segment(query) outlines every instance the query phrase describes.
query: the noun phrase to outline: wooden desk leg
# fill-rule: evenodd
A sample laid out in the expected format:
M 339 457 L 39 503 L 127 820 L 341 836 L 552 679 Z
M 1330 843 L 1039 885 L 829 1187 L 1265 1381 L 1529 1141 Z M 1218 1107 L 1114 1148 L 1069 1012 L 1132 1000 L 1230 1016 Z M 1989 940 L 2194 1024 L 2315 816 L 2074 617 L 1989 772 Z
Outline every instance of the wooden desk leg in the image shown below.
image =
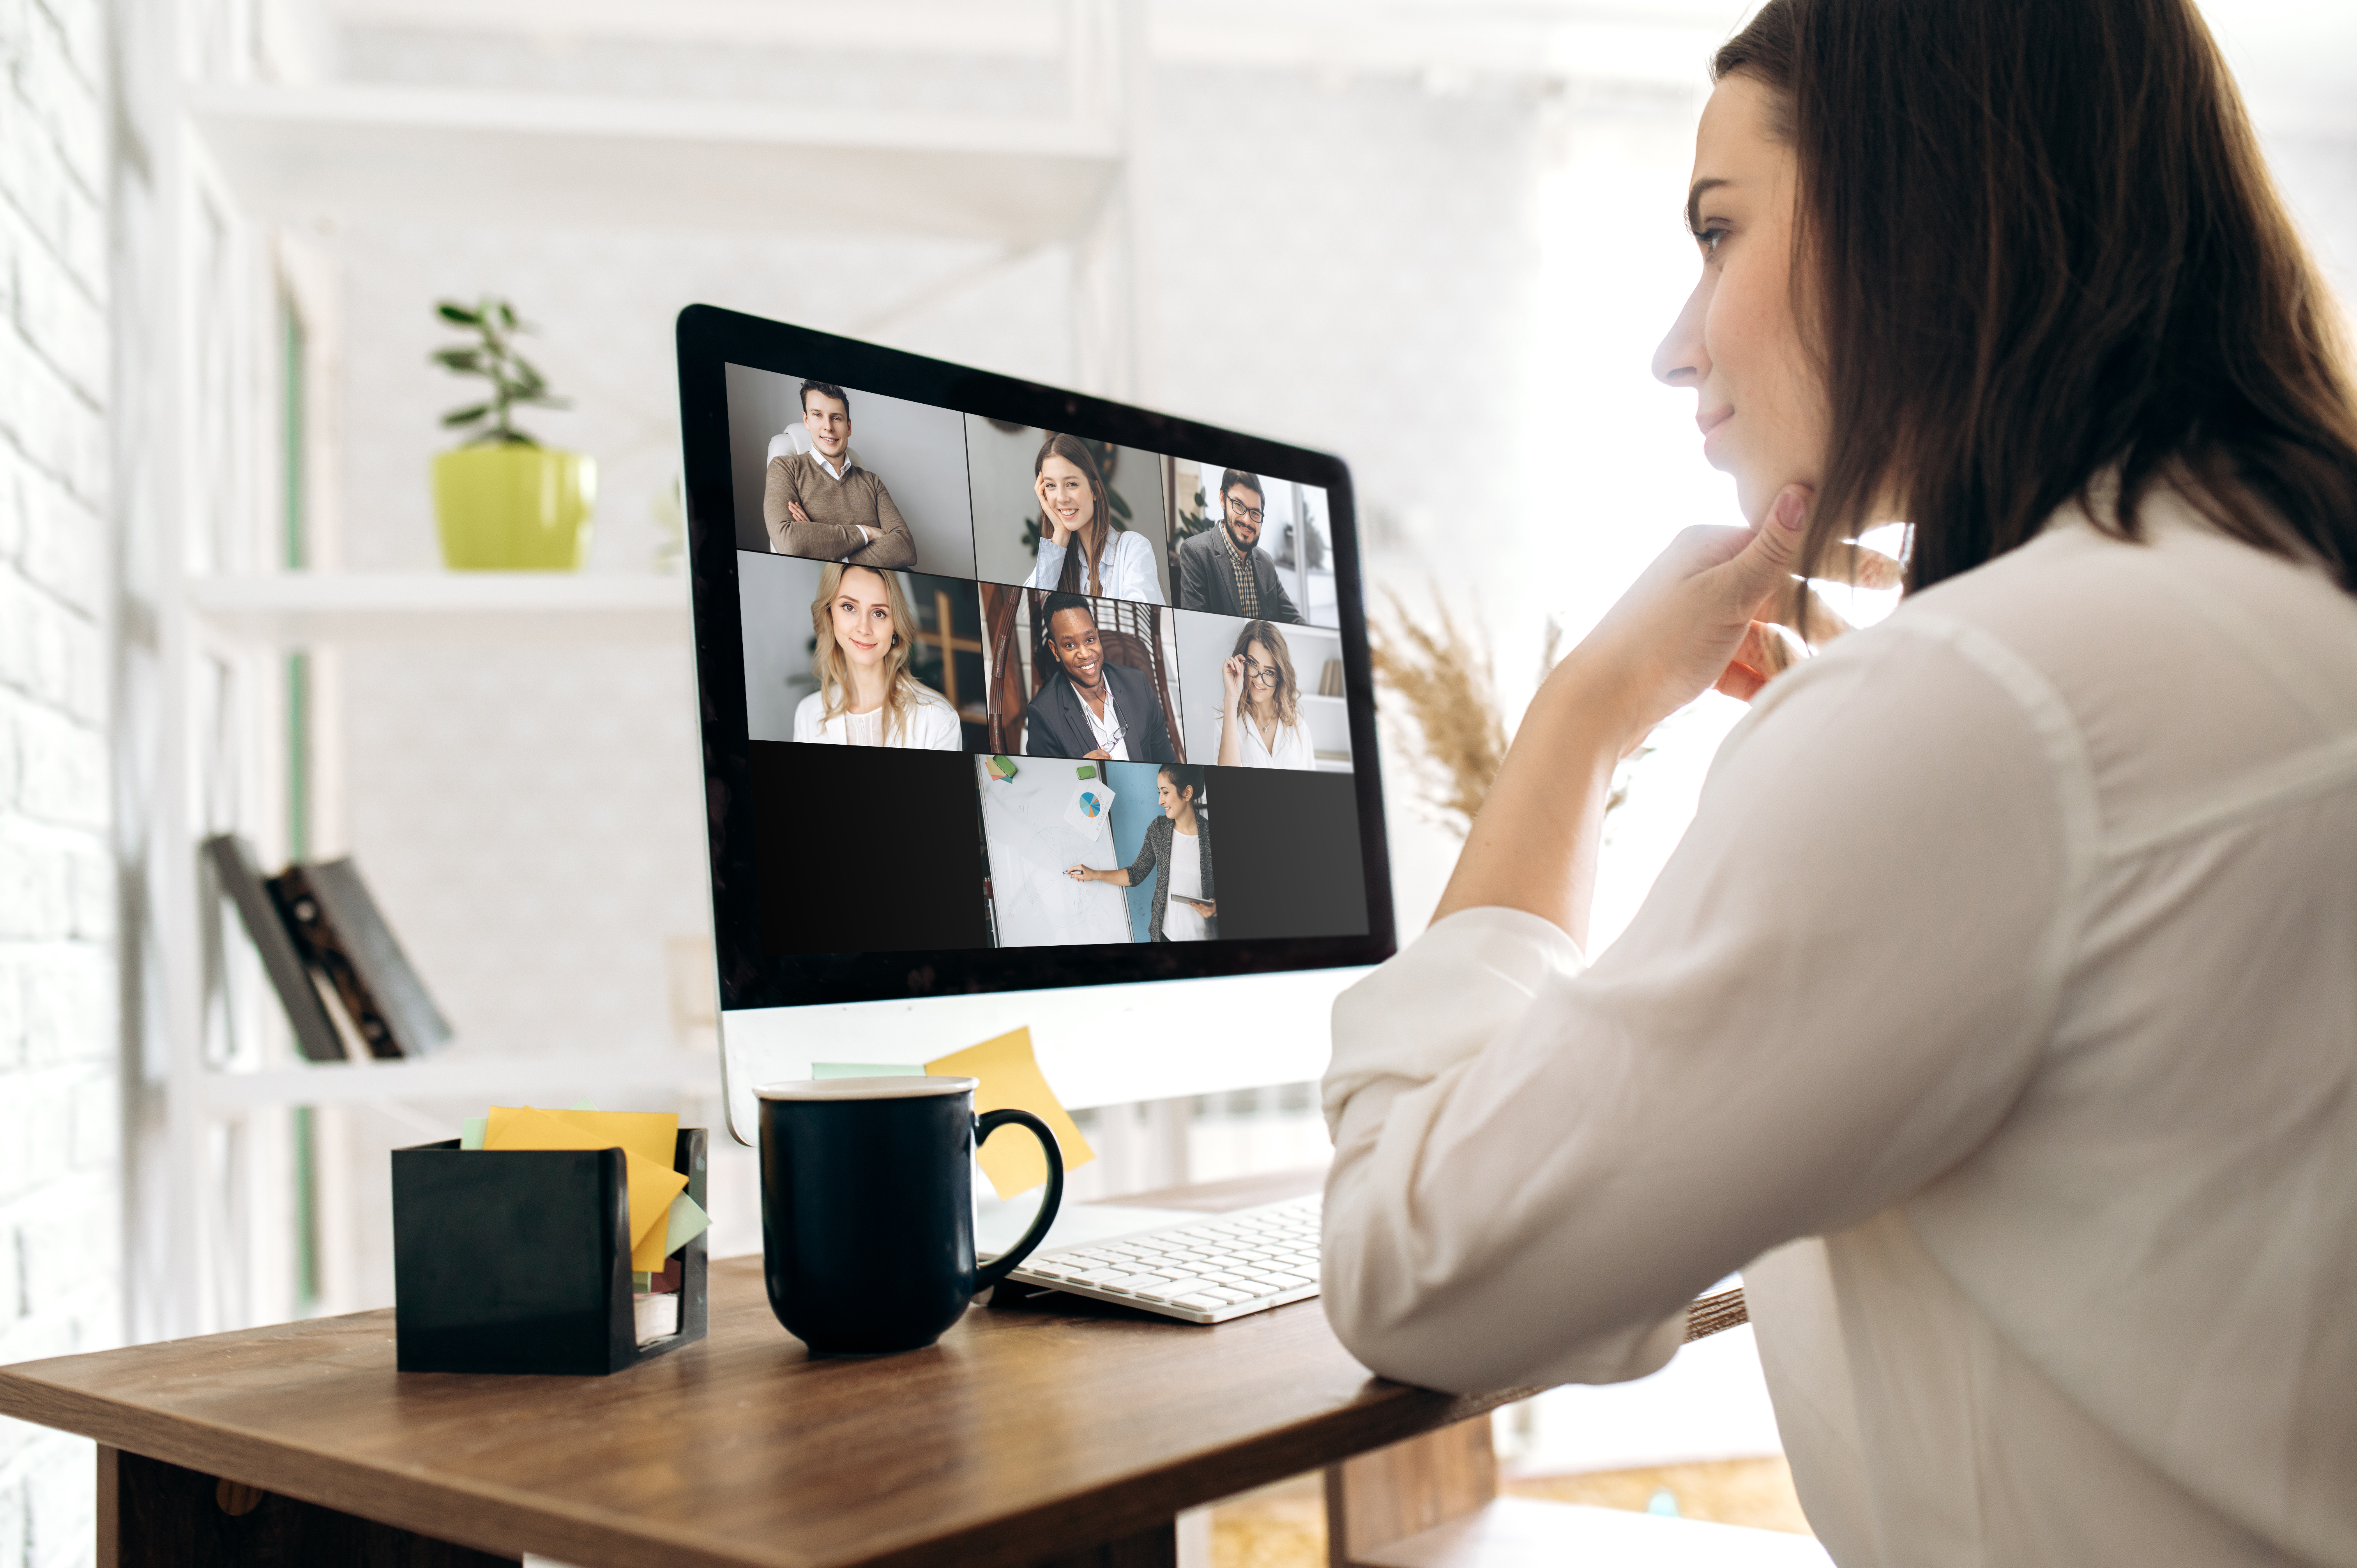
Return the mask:
M 300 1565 L 366 1563 L 373 1568 L 519 1568 L 520 1559 L 489 1554 L 102 1445 L 98 1449 L 98 1568 L 293 1568 Z
M 1032 1568 L 1176 1568 L 1178 1558 L 1176 1520 L 1082 1552 L 1037 1561 Z
M 1369 1553 L 1484 1508 L 1498 1496 L 1498 1480 L 1490 1415 L 1484 1415 L 1351 1459 L 1325 1471 L 1329 1568 L 1358 1568 Z

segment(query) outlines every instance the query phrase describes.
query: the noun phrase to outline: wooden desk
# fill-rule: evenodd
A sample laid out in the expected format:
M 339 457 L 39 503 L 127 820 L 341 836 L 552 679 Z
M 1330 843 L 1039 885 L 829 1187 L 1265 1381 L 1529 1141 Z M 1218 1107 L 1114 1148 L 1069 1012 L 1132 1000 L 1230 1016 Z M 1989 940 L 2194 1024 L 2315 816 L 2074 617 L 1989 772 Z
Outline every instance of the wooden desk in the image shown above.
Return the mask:
M 932 1348 L 889 1357 L 814 1360 L 774 1321 L 755 1258 L 714 1263 L 709 1339 L 607 1379 L 399 1374 L 389 1310 L 0 1369 L 0 1412 L 99 1441 L 102 1568 L 341 1560 L 421 1567 L 509 1561 L 528 1551 L 591 1568 L 823 1568 L 1061 1563 L 1116 1568 L 1173 1563 L 1178 1511 L 1475 1416 L 1529 1391 L 1461 1399 L 1373 1380 L 1335 1340 L 1315 1299 L 1206 1328 L 1050 1296 L 1035 1305 L 974 1309 Z

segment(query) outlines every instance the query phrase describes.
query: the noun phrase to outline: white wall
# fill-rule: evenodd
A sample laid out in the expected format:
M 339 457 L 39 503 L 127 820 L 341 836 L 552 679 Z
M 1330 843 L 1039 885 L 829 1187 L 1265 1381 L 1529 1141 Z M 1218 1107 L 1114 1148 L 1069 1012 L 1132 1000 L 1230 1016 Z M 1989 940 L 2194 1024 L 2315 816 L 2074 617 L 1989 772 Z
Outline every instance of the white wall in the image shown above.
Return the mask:
M 122 1336 L 121 1142 L 109 736 L 112 615 L 117 580 L 109 539 L 108 63 L 103 7 L 94 0 L 39 0 L 0 7 L 0 1363 L 109 1347 Z M 90 1443 L 0 1420 L 0 1568 L 84 1563 L 91 1549 L 94 1462 Z

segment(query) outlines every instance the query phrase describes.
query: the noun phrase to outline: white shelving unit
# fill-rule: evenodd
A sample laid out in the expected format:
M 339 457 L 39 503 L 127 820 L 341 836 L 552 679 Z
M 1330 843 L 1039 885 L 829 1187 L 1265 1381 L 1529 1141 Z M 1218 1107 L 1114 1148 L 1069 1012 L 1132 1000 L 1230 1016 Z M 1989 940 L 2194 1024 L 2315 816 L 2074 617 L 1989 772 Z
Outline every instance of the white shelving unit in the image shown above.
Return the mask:
M 356 575 L 292 573 L 189 579 L 187 585 L 191 612 L 214 638 L 293 648 L 420 642 L 547 646 L 588 643 L 684 645 L 690 632 L 686 579 L 681 576 L 473 572 Z
M 636 1056 L 437 1058 L 390 1062 L 366 1060 L 207 1075 L 203 1081 L 206 1105 L 214 1113 L 239 1112 L 277 1106 L 370 1105 L 386 1101 L 455 1101 L 481 1103 L 514 1097 L 536 1101 L 563 1101 L 641 1092 L 708 1094 L 715 1091 L 717 1066 L 715 1054 L 659 1047 Z
M 361 419 L 332 406 L 335 264 L 307 236 L 340 222 L 583 227 L 670 234 L 838 234 L 994 242 L 1007 255 L 1049 244 L 1070 249 L 1076 382 L 1115 396 L 1136 390 L 1135 184 L 1129 157 L 1143 112 L 1140 0 L 1053 0 L 1070 91 L 1062 115 L 817 114 L 756 104 L 388 87 L 307 79 L 294 14 L 332 27 L 328 0 L 189 0 L 135 38 L 131 62 L 170 107 L 141 125 L 153 185 L 136 253 L 155 275 L 135 384 L 158 412 L 140 450 L 162 496 L 155 570 L 141 585 L 127 636 L 153 660 L 156 749 L 124 762 L 139 789 L 132 832 L 145 846 L 139 1030 L 152 1041 L 141 1126 L 144 1200 L 163 1205 L 134 1319 L 142 1335 L 188 1335 L 237 1326 L 275 1310 L 266 1281 L 289 1257 L 285 1107 L 370 1106 L 398 1113 L 408 1102 L 715 1090 L 717 1062 L 666 1040 L 630 1058 L 518 1055 L 464 1041 L 449 1056 L 401 1063 L 295 1064 L 264 990 L 227 980 L 239 943 L 199 869 L 199 843 L 220 830 L 246 832 L 273 864 L 287 854 L 288 655 L 372 644 L 686 645 L 684 578 L 522 574 L 346 575 L 281 570 L 290 515 L 331 510 L 337 443 L 368 439 Z M 323 450 L 307 455 L 296 481 L 277 455 L 296 371 Z M 290 350 L 279 301 L 295 301 L 314 336 Z
M 1026 245 L 1102 205 L 1121 170 L 1118 140 L 1107 125 L 968 115 L 813 114 L 745 103 L 536 95 L 346 85 L 324 87 L 242 86 L 203 89 L 190 95 L 189 113 L 242 204 L 255 216 L 282 223 L 328 218 L 777 233 L 781 212 L 833 233 L 978 238 Z

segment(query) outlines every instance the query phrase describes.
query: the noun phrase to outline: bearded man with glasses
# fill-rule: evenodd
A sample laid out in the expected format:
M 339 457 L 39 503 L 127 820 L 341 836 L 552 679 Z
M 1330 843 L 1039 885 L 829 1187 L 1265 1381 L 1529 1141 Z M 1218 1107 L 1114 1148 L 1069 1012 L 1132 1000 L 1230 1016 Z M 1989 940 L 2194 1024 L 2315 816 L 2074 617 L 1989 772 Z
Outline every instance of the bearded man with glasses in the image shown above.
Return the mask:
M 1223 471 L 1221 486 L 1222 517 L 1219 525 L 1185 539 L 1176 550 L 1178 576 L 1178 603 L 1180 608 L 1297 625 L 1307 623 L 1282 585 L 1275 563 L 1257 544 L 1265 518 L 1265 486 L 1256 475 L 1232 468 Z

